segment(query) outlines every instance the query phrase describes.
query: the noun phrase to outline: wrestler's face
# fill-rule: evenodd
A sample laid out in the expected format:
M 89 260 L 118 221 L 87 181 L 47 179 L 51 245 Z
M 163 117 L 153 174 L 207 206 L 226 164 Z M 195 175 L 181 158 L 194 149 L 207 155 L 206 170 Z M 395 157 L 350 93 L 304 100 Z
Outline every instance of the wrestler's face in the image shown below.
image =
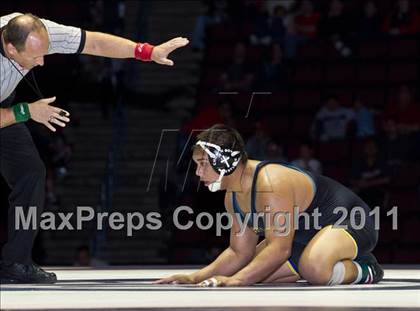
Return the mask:
M 193 154 L 193 160 L 196 164 L 197 166 L 195 174 L 200 178 L 200 181 L 204 182 L 205 186 L 207 186 L 212 183 L 216 181 L 219 177 L 219 175 L 215 172 L 210 163 L 206 152 L 200 148 L 195 148 Z
M 15 61 L 23 68 L 29 70 L 37 66 L 44 66 L 44 56 L 48 53 L 49 43 L 48 34 L 44 31 L 40 31 L 38 32 L 32 32 L 29 34 L 25 43 L 25 47 L 22 51 L 18 51 L 14 46 L 9 43 L 7 46 L 8 53 L 14 61 Z

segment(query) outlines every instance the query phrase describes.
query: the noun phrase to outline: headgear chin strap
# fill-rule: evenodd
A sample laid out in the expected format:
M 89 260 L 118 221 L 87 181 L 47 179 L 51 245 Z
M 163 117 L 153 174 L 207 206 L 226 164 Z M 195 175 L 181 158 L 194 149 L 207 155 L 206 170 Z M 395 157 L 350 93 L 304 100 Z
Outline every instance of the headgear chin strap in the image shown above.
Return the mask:
M 222 172 L 221 174 L 220 172 L 219 178 L 214 182 L 208 185 L 208 187 L 209 191 L 214 192 L 216 192 L 220 190 L 221 188 L 221 181 L 224 175 L 224 172 Z
M 210 163 L 212 167 L 219 175 L 218 180 L 208 185 L 209 191 L 214 192 L 220 190 L 221 186 L 221 181 L 223 177 L 231 174 L 236 168 L 240 161 L 241 157 L 241 152 L 232 150 L 228 148 L 224 148 L 218 145 L 211 143 L 203 141 L 199 141 L 195 144 L 200 146 L 209 156 Z

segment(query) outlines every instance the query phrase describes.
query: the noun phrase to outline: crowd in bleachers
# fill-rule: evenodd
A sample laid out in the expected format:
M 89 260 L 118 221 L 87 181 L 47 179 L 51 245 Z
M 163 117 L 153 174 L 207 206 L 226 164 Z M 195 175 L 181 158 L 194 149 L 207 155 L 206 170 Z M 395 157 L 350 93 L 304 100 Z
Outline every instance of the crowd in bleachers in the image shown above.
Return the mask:
M 398 205 L 402 221 L 416 219 L 419 226 L 420 134 L 420 104 L 418 99 L 420 51 L 419 47 L 420 17 L 418 3 L 410 0 L 387 1 L 344 1 L 336 0 L 314 1 L 307 0 L 299 1 L 232 1 L 210 0 L 208 15 L 199 16 L 192 43 L 196 49 L 204 51 L 205 55 L 196 109 L 191 120 L 185 124 L 181 136 L 188 137 L 192 129 L 204 129 L 215 123 L 226 123 L 238 129 L 248 141 L 246 147 L 250 158 L 280 160 L 335 178 L 355 191 L 372 206 L 382 206 L 381 219 L 387 220 L 385 213 L 394 205 Z M 382 261 L 389 262 L 417 258 L 408 251 L 419 246 L 410 235 L 410 228 L 397 231 L 384 229 L 377 252 Z M 209 209 L 215 209 L 212 200 Z
M 195 50 L 201 51 L 205 54 L 197 98 L 197 105 L 189 121 L 185 123 L 180 133 L 177 154 L 182 154 L 192 130 L 207 128 L 216 123 L 228 124 L 238 129 L 247 140 L 247 150 L 251 158 L 279 160 L 335 178 L 353 189 L 372 205 L 386 206 L 381 212 L 381 238 L 376 253 L 382 262 L 408 262 L 420 257 L 420 246 L 412 229 L 420 226 L 419 211 L 420 106 L 419 99 L 420 27 L 419 0 L 354 0 L 350 1 L 330 0 L 207 0 L 208 8 L 206 13 L 198 17 L 191 44 Z M 116 77 L 119 67 L 108 60 L 95 58 L 78 59 L 74 57 L 57 55 L 48 58 L 48 64 L 37 73 L 40 86 L 56 92 L 62 106 L 70 110 L 65 104 L 69 94 L 102 103 L 104 117 L 109 116 L 109 108 L 115 100 Z M 17 0 L 0 3 L 5 12 L 24 11 L 47 17 L 60 23 L 119 34 L 122 22 L 117 1 L 29 1 Z M 47 201 L 55 206 L 58 202 L 54 189 L 54 181 L 67 174 L 66 164 L 71 154 L 71 144 L 64 135 L 45 136 L 46 132 L 32 131 L 48 166 Z M 161 196 L 175 206 L 180 202 L 208 211 L 223 211 L 223 196 L 203 192 L 195 196 L 197 184 L 186 182 L 185 169 L 189 168 L 188 161 L 179 165 L 171 194 L 166 190 Z M 174 238 L 177 245 L 196 245 L 203 237 L 203 232 L 184 232 Z M 206 261 L 217 254 L 217 243 L 206 234 L 202 246 L 212 246 L 203 252 L 196 252 L 196 257 Z M 400 206 L 399 231 L 390 230 L 390 219 L 383 214 L 394 205 Z M 19 98 L 26 101 L 34 95 L 20 89 Z M 182 263 L 187 263 L 186 253 L 181 253 Z M 73 115 L 72 124 L 77 124 L 77 116 Z M 64 65 L 70 70 L 56 70 Z M 220 202 L 217 210 L 214 202 Z

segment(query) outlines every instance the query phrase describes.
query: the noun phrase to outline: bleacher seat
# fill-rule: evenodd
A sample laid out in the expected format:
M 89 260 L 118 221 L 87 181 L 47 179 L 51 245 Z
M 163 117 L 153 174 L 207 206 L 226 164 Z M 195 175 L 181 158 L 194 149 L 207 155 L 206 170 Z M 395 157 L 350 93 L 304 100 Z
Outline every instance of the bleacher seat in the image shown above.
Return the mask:
M 357 91 L 357 95 L 359 95 L 366 106 L 370 108 L 383 109 L 385 106 L 385 92 L 384 88 L 379 88 L 375 89 L 369 88 L 367 89 L 362 89 Z
M 333 85 L 346 85 L 353 84 L 355 80 L 355 74 L 356 76 L 355 68 L 353 64 L 347 64 L 341 63 L 343 64 L 331 64 L 327 67 L 326 72 L 325 80 L 328 84 Z
M 226 24 L 220 24 L 210 27 L 207 31 L 209 36 L 208 37 L 214 41 L 221 42 L 225 41 L 227 42 L 231 42 L 236 39 L 234 38 L 236 37 L 234 28 L 230 26 L 232 25 Z M 220 47 L 221 44 L 214 44 L 219 47 Z
M 294 121 L 292 121 L 292 126 L 291 137 L 293 137 L 287 144 L 285 147 L 286 152 L 289 160 L 292 161 L 295 159 L 299 158 L 300 146 L 303 141 L 307 140 L 307 133 L 306 136 L 300 136 L 303 138 L 299 140 L 297 137 L 299 137 L 299 133 L 294 134 L 294 129 L 293 131 L 294 125 Z M 298 127 L 298 129 L 303 129 L 300 127 Z
M 246 55 L 247 57 L 247 61 L 250 63 L 260 63 L 262 62 L 263 48 L 254 46 L 248 46 Z
M 410 246 L 406 247 L 399 247 L 394 253 L 393 261 L 394 263 L 403 264 L 417 264 L 419 263 L 420 255 L 420 249 L 419 249 L 414 246 Z
M 364 63 L 365 64 L 360 64 L 358 65 L 357 74 L 357 82 L 361 85 L 372 85 L 385 84 L 387 81 L 387 74 L 386 65 L 384 64 L 371 64 L 373 63 L 368 64 Z
M 374 256 L 375 256 L 379 263 L 384 264 L 392 263 L 393 252 L 392 251 L 388 246 L 383 246 L 377 245 L 373 251 Z
M 281 91 L 277 92 L 273 92 L 270 94 L 254 94 L 253 102 L 252 106 L 257 110 L 262 113 L 267 112 L 267 113 L 271 112 L 288 111 L 290 104 L 290 96 L 289 92 L 285 91 Z
M 290 124 L 288 116 L 271 116 L 265 118 L 264 123 L 266 126 L 270 136 L 274 139 L 282 139 L 288 136 L 288 135 L 290 131 Z
M 310 136 L 310 130 L 312 125 L 313 117 L 312 115 L 296 115 L 292 120 L 291 125 L 290 136 L 295 138 L 299 140 L 307 140 Z
M 399 226 L 399 230 L 401 230 L 401 240 L 405 243 L 414 244 L 419 242 L 419 234 L 418 234 L 420 226 L 420 219 L 417 217 L 414 217 L 410 218 L 406 218 L 402 220 L 400 220 Z
M 419 57 L 420 53 L 418 40 L 414 38 L 404 38 L 400 39 L 394 39 L 389 42 L 389 55 L 391 59 L 413 60 Z
M 328 94 L 335 94 L 338 98 L 340 103 L 345 106 L 348 107 L 353 105 L 354 96 L 354 92 L 352 88 L 329 88 L 328 90 Z
M 323 59 L 324 55 L 325 45 L 323 42 L 319 41 L 312 41 L 308 43 L 300 46 L 297 51 L 297 59 L 304 61 L 320 60 Z
M 351 160 L 352 162 L 360 160 L 363 156 L 366 142 L 362 139 L 363 140 L 355 140 L 351 142 L 351 150 L 350 154 Z
M 233 56 L 234 46 L 232 43 L 227 43 L 225 44 L 214 44 L 209 47 L 207 51 L 207 58 L 206 58 L 209 63 L 216 64 L 231 64 L 232 56 Z
M 387 42 L 385 41 L 373 40 L 375 41 L 370 41 L 362 42 L 359 44 L 358 51 L 358 57 L 364 60 L 383 60 L 387 58 L 389 54 L 389 46 Z
M 397 171 L 393 178 L 393 179 L 392 183 L 393 187 L 402 188 L 414 188 L 419 186 L 420 174 L 420 165 L 418 164 L 405 164 Z
M 344 164 L 348 164 L 349 157 L 350 145 L 347 141 L 335 141 L 333 142 L 327 142 L 321 143 L 317 146 L 316 151 L 317 157 L 323 160 L 323 161 L 332 163 L 336 165 Z
M 319 85 L 323 84 L 324 75 L 322 66 L 319 64 L 300 64 L 296 66 L 295 72 L 293 78 L 293 82 L 298 83 L 296 84 L 315 85 Z
M 293 111 L 299 112 L 314 113 L 320 108 L 321 104 L 321 92 L 316 89 L 301 89 L 295 91 L 292 95 L 292 105 Z
M 348 171 L 347 167 L 328 164 L 323 164 L 323 175 L 324 175 L 333 179 L 341 183 L 346 184 L 348 183 Z
M 420 210 L 418 194 L 417 195 L 415 191 L 408 189 L 409 190 L 391 189 L 389 192 L 387 202 L 387 210 L 389 210 L 396 206 L 398 207 L 398 212 L 403 214 L 418 213 L 420 214 Z
M 394 63 L 390 65 L 388 77 L 389 82 L 396 84 L 408 83 L 417 81 L 418 75 L 418 64 L 416 63 Z
M 379 230 L 378 243 L 382 244 L 391 245 L 395 243 L 401 239 L 401 227 L 399 227 L 398 221 L 393 223 L 392 219 L 392 215 L 386 217 L 386 213 L 391 209 L 381 206 L 379 222 Z

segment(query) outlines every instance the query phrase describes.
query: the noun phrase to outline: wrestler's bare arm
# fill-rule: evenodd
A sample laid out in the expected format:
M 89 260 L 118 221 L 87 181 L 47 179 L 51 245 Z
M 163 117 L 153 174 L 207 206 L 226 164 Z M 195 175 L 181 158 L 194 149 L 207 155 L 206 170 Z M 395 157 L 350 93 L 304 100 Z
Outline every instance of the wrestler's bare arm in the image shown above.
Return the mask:
M 231 194 L 227 193 L 225 197 L 225 206 L 227 211 L 233 216 L 233 220 L 230 235 L 230 245 L 210 264 L 202 269 L 195 272 L 190 275 L 174 275 L 160 280 L 156 283 L 161 284 L 176 282 L 183 283 L 198 283 L 206 279 L 215 275 L 231 276 L 250 262 L 255 254 L 256 245 L 258 241 L 258 237 L 249 229 L 241 230 L 240 225 L 233 213 L 233 209 L 231 205 Z M 236 234 L 240 232 L 242 234 Z
M 209 265 L 201 270 L 194 273 L 198 282 L 199 282 L 215 275 L 219 275 L 230 276 L 237 272 L 251 261 L 255 254 L 256 246 L 258 242 L 258 236 L 256 235 L 248 228 L 241 230 L 240 224 L 236 218 L 231 203 L 231 193 L 227 193 L 225 197 L 225 205 L 226 209 L 232 216 L 232 226 L 230 232 L 230 243 L 227 249 L 223 253 L 218 256 L 218 258 Z
M 234 275 L 232 278 L 240 280 L 245 284 L 253 284 L 261 281 L 265 279 L 286 262 L 290 255 L 294 236 L 293 217 L 293 209 L 294 203 L 293 192 L 290 185 L 284 184 L 274 193 L 258 193 L 258 205 L 270 207 L 269 215 L 270 225 L 266 227 L 265 235 L 266 239 L 266 247 L 260 252 L 254 258 L 250 263 Z M 289 215 L 289 223 L 286 225 L 282 224 L 282 218 L 277 215 Z

